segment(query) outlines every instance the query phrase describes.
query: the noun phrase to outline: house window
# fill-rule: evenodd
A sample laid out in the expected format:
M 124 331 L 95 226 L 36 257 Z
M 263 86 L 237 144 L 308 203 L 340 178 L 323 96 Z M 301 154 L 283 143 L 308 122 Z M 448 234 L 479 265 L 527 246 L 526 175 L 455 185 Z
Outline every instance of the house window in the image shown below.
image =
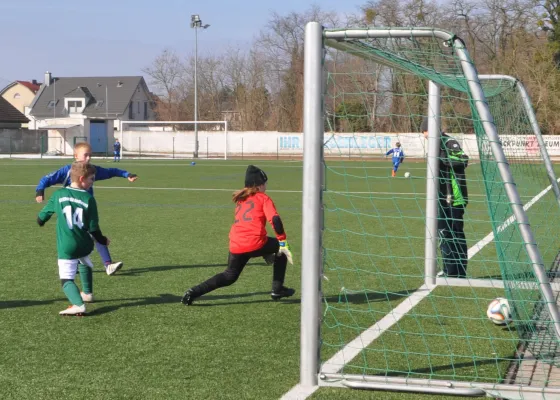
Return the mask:
M 18 93 L 15 93 L 13 97 L 14 99 L 18 99 L 22 96 Z
M 144 120 L 148 120 L 148 102 L 144 102 Z
M 81 111 L 82 105 L 82 101 L 68 101 L 68 111 L 71 113 L 76 113 L 80 111 Z
M 140 102 L 137 102 L 137 113 L 140 114 L 141 110 Z
M 58 102 L 58 100 L 50 100 L 47 105 L 47 108 L 54 109 L 52 108 L 56 108 L 55 107 Z
M 128 110 L 129 111 L 128 116 L 129 120 L 130 120 L 134 119 L 133 114 L 133 104 L 134 103 L 130 102 Z

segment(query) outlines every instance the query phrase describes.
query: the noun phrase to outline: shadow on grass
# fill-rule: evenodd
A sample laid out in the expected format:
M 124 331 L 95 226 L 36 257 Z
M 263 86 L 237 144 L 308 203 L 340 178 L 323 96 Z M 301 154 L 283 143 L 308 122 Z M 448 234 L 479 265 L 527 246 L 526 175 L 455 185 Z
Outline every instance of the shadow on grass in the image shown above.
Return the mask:
M 91 316 L 100 315 L 115 311 L 122 308 L 146 306 L 164 304 L 171 304 L 175 303 L 179 306 L 184 307 L 180 302 L 182 295 L 166 294 L 150 297 L 127 298 L 111 300 L 96 300 L 95 305 L 103 305 L 87 313 Z M 233 294 L 219 294 L 219 290 L 203 296 L 195 300 L 191 307 L 197 307 L 227 306 L 245 304 L 269 303 L 274 301 L 269 296 L 271 292 L 267 291 Z M 414 292 L 413 291 L 403 291 L 390 293 L 380 292 L 367 292 L 348 294 L 338 296 L 329 296 L 323 299 L 329 303 L 340 302 L 356 304 L 365 304 L 373 302 L 388 301 L 403 299 Z M 45 305 L 65 301 L 65 297 L 47 300 L 24 300 L 0 301 L 0 309 Z M 300 303 L 300 299 L 296 297 L 280 299 L 275 303 L 284 304 L 295 304 Z M 251 300 L 242 300 L 248 298 L 262 296 L 265 297 Z M 101 304 L 109 302 L 119 302 L 118 304 L 108 305 Z
M 136 307 L 163 304 L 171 304 L 176 303 L 178 307 L 187 307 L 180 303 L 182 295 L 164 294 L 158 295 L 160 296 L 135 298 L 115 299 L 114 301 L 124 302 L 118 304 L 103 306 L 95 309 L 88 313 L 89 316 L 99 315 L 115 311 L 122 308 L 131 307 Z M 194 304 L 189 307 L 202 306 L 227 306 L 245 304 L 272 302 L 271 298 L 251 301 L 234 301 L 237 299 L 258 296 L 267 295 L 271 292 L 251 292 L 253 293 L 214 295 L 206 295 L 196 300 Z M 205 303 L 214 300 L 233 300 L 229 302 L 217 303 Z M 295 303 L 299 302 L 299 298 L 291 301 L 287 300 L 280 300 L 279 303 L 287 303 L 285 302 Z M 96 301 L 95 304 L 107 302 L 110 300 Z
M 467 278 L 476 279 L 489 279 L 498 280 L 502 280 L 502 276 L 501 274 L 499 275 L 492 275 L 476 276 L 472 277 L 470 276 Z
M 410 290 L 403 290 L 396 292 L 386 292 L 368 291 L 356 293 L 342 293 L 338 295 L 328 296 L 323 299 L 330 303 L 341 303 L 364 304 L 375 302 L 390 301 L 401 300 L 413 294 L 417 289 L 412 289 Z
M 213 264 L 203 264 L 181 265 L 157 266 L 148 267 L 140 268 L 133 268 L 127 269 L 126 265 L 119 271 L 114 275 L 115 277 L 122 276 L 134 276 L 146 273 L 167 271 L 181 269 L 203 268 L 207 268 L 222 267 L 225 269 L 227 267 L 227 263 L 215 263 Z M 255 266 L 268 266 L 263 261 L 258 263 L 251 263 L 247 265 L 248 267 Z M 105 273 L 105 271 L 99 270 L 93 272 L 101 273 Z
M 269 298 L 270 292 L 266 291 L 237 294 L 219 294 L 219 288 L 218 291 L 202 296 L 194 301 L 190 307 L 204 307 L 227 306 L 246 304 L 271 303 L 273 300 Z M 182 295 L 164 294 L 158 296 L 150 297 L 115 299 L 122 303 L 104 306 L 95 309 L 88 313 L 90 315 L 99 315 L 115 311 L 122 308 L 176 303 L 179 307 L 184 307 L 180 302 Z M 374 292 L 368 292 L 352 294 L 346 294 L 345 298 L 345 302 L 355 304 L 364 304 L 373 302 L 397 300 L 402 299 L 410 295 L 413 291 L 403 291 L 394 293 Z M 300 299 L 296 297 L 280 299 L 274 303 L 281 304 L 296 304 L 300 303 Z M 326 297 L 326 301 L 331 302 L 338 302 L 339 296 Z M 247 298 L 264 296 L 264 298 L 252 299 Z M 110 301 L 108 300 L 95 302 L 98 304 Z
M 477 359 L 476 362 L 468 361 L 470 362 L 455 363 L 444 365 L 434 365 L 424 368 L 411 369 L 408 374 L 404 371 L 399 373 L 398 371 L 385 373 L 384 376 L 401 377 L 407 376 L 412 378 L 427 379 L 450 379 L 450 375 L 455 371 L 465 368 L 471 368 L 475 369 L 484 365 L 496 364 L 504 359 L 488 358 L 486 359 Z M 438 376 L 437 371 L 443 371 L 447 372 L 446 376 Z
M 66 300 L 66 298 L 57 298 L 59 299 L 39 300 L 16 300 L 0 301 L 0 309 L 5 309 L 25 307 L 47 305 Z

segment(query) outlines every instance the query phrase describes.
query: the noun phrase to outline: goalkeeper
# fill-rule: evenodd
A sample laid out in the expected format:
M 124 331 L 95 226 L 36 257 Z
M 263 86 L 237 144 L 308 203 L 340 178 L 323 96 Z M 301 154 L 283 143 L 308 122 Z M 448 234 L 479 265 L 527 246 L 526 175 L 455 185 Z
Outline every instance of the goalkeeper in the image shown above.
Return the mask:
M 228 286 L 236 282 L 249 260 L 255 257 L 263 257 L 268 264 L 273 264 L 273 272 L 271 298 L 275 300 L 294 295 L 295 290 L 284 286 L 284 281 L 287 263 L 293 264 L 292 255 L 288 246 L 282 221 L 271 198 L 265 194 L 268 179 L 264 171 L 253 165 L 249 165 L 246 172 L 245 181 L 245 187 L 233 194 L 233 201 L 236 205 L 234 222 L 231 228 L 229 236 L 229 248 L 228 265 L 225 271 L 214 276 L 202 283 L 187 290 L 182 298 L 181 302 L 186 305 L 191 305 L 195 299 L 205 294 L 222 287 Z M 276 238 L 267 237 L 266 226 L 267 219 L 272 226 L 276 234 Z
M 443 264 L 443 270 L 436 276 L 441 277 L 447 277 L 466 278 L 468 255 L 466 237 L 464 231 L 464 215 L 468 202 L 468 194 L 465 170 L 468 165 L 469 158 L 462 149 L 457 140 L 441 131 L 439 162 L 438 207 L 438 233 Z M 424 118 L 421 128 L 425 138 L 428 139 L 428 119 Z

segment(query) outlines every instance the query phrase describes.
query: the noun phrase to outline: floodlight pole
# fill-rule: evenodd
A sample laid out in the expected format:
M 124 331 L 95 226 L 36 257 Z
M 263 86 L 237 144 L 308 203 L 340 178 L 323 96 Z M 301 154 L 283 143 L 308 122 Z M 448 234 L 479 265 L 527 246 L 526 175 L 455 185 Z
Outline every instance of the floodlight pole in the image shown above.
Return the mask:
M 202 22 L 198 14 L 192 14 L 191 17 L 191 28 L 194 28 L 195 32 L 195 51 L 194 74 L 194 122 L 195 144 L 195 148 L 193 156 L 194 158 L 198 158 L 199 151 L 198 128 L 198 94 L 197 79 L 198 49 L 198 28 L 206 29 L 211 25 L 202 25 Z
M 105 107 L 106 119 L 107 123 L 109 123 L 108 120 L 108 90 L 108 86 L 106 83 L 105 87 L 106 86 L 105 90 L 106 92 Z

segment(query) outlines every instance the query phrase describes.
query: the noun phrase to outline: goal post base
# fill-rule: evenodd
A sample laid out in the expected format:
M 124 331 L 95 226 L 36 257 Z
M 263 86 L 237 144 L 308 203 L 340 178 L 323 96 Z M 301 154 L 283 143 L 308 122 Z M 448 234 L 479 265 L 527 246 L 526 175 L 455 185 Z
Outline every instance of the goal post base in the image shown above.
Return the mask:
M 477 383 L 457 381 L 435 380 L 412 378 L 384 377 L 343 374 L 327 374 L 319 373 L 319 387 L 332 387 L 387 391 L 405 392 L 472 397 L 482 397 L 505 398 L 512 400 L 541 400 L 545 398 L 560 398 L 560 387 L 548 388 L 503 384 Z

